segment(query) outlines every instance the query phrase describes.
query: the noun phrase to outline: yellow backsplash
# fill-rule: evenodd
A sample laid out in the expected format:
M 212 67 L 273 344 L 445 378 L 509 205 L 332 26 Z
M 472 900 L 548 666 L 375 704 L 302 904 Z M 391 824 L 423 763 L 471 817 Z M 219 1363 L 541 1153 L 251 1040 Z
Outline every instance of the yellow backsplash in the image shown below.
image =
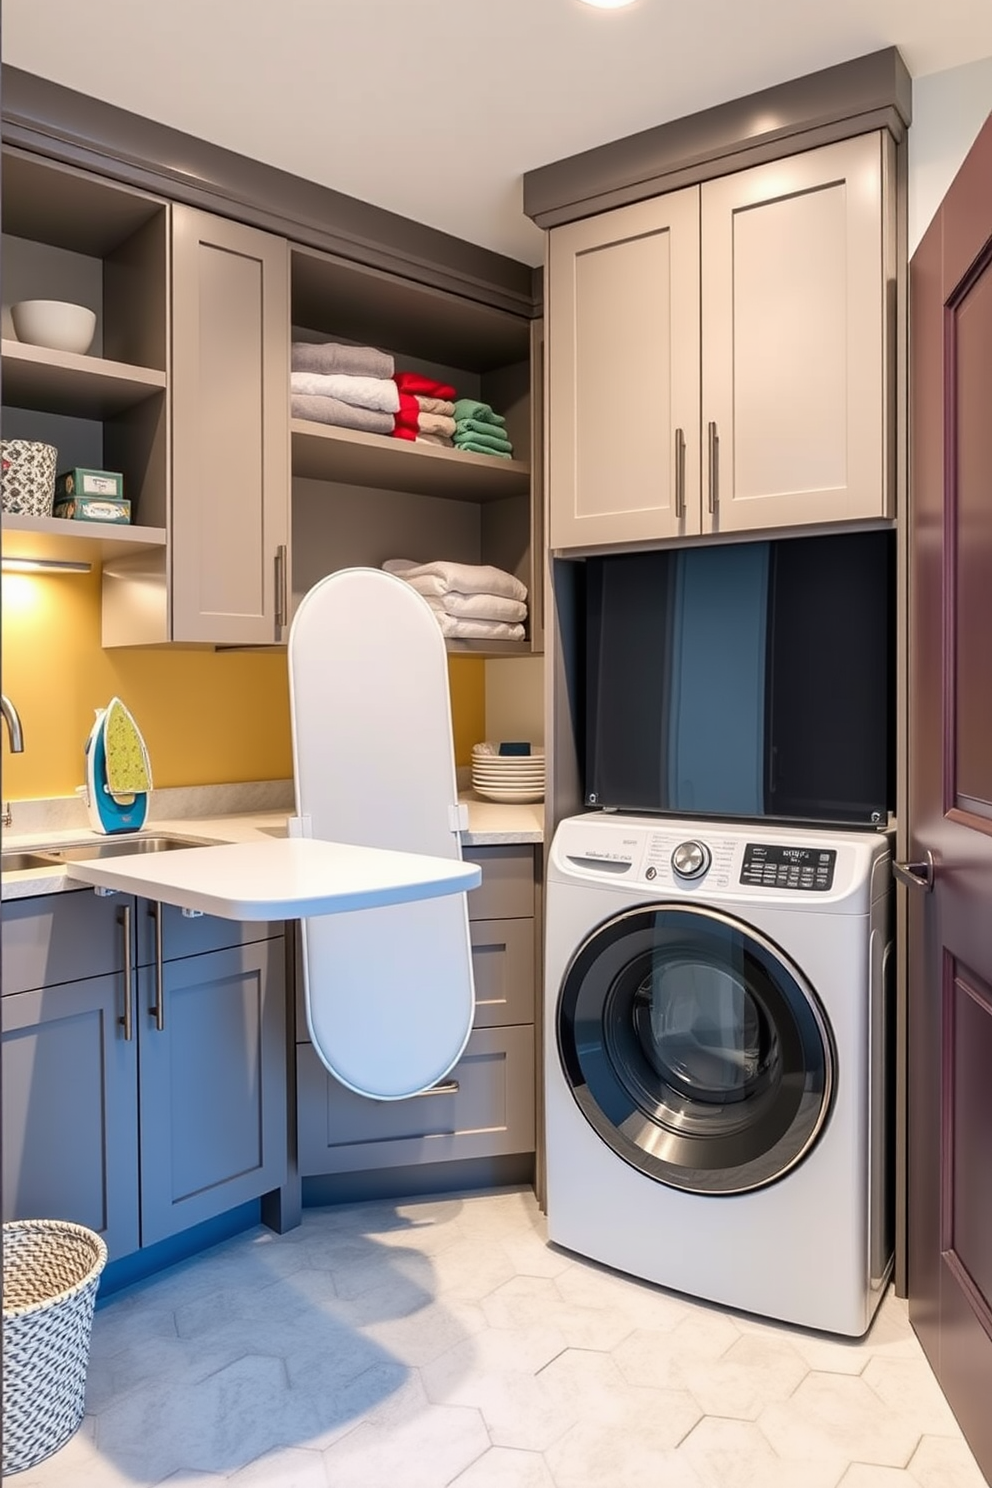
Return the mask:
M 11 756 L 2 741 L 3 798 L 21 800 L 70 795 L 83 780 L 83 749 L 96 709 L 118 694 L 138 721 L 147 744 L 157 788 L 290 778 L 292 772 L 286 651 L 221 651 L 172 649 L 104 650 L 100 643 L 100 576 L 88 575 L 2 576 L 2 688 L 15 704 L 23 725 L 24 753 Z M 479 657 L 448 657 L 456 763 L 469 764 L 472 744 L 485 737 L 485 662 Z

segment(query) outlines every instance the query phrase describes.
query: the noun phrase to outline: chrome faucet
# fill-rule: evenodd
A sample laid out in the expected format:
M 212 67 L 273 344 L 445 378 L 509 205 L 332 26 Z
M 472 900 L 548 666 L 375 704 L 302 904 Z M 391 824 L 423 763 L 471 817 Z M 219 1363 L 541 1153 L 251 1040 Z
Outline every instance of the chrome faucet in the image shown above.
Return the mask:
M 21 722 L 15 706 L 6 695 L 0 694 L 0 711 L 7 724 L 9 735 L 11 752 L 23 752 L 23 738 Z
M 0 694 L 0 712 L 7 725 L 11 752 L 23 752 L 23 736 L 21 722 L 16 708 L 7 696 Z M 9 802 L 4 802 L 0 820 L 5 827 L 9 827 L 12 822 L 12 814 Z

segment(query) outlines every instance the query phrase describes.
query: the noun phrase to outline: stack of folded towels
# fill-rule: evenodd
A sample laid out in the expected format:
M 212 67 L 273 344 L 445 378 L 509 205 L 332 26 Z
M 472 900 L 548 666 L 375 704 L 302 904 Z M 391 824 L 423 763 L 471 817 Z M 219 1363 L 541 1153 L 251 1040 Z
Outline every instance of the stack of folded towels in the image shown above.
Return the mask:
M 454 447 L 467 451 L 510 459 L 513 453 L 511 442 L 506 433 L 504 416 L 494 412 L 489 404 L 469 398 L 461 398 L 456 401 L 454 407 Z
M 527 588 L 512 574 L 488 565 L 467 565 L 441 560 L 421 564 L 405 559 L 391 559 L 382 564 L 383 569 L 400 577 L 424 597 L 433 611 L 444 636 L 468 639 L 523 640 L 525 635 L 524 622 L 527 614 Z
M 414 371 L 398 371 L 392 377 L 398 392 L 399 405 L 392 434 L 398 438 L 446 447 L 452 447 L 455 430 L 455 406 L 456 390 L 451 386 Z
M 291 350 L 291 413 L 293 417 L 379 434 L 392 435 L 396 415 L 400 409 L 400 394 L 393 377 L 395 366 L 392 355 L 370 347 L 332 342 L 319 343 L 293 342 Z

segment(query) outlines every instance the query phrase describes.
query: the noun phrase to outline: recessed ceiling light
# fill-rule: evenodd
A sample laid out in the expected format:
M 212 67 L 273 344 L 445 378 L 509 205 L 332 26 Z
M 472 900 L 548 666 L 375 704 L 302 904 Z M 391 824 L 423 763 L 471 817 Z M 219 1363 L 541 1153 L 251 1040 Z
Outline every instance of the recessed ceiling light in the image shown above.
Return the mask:
M 598 8 L 611 9 L 620 8 L 634 3 L 634 0 L 583 0 L 583 2 Z

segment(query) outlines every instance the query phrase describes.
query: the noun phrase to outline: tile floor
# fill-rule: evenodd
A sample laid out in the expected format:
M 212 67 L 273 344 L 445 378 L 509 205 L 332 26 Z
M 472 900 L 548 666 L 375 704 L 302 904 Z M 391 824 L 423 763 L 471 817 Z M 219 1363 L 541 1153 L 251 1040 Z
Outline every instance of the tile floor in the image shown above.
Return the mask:
M 663 1292 L 548 1247 L 541 1217 L 529 1190 L 502 1190 L 422 1202 L 382 1202 L 305 1212 L 302 1227 L 284 1236 L 257 1229 L 112 1299 L 96 1313 L 85 1421 L 74 1439 L 46 1462 L 17 1476 L 18 1488 L 114 1488 L 165 1483 L 184 1488 L 614 1488 L 985 1488 L 909 1326 L 904 1302 L 888 1296 L 867 1339 L 854 1343 L 761 1322 Z

